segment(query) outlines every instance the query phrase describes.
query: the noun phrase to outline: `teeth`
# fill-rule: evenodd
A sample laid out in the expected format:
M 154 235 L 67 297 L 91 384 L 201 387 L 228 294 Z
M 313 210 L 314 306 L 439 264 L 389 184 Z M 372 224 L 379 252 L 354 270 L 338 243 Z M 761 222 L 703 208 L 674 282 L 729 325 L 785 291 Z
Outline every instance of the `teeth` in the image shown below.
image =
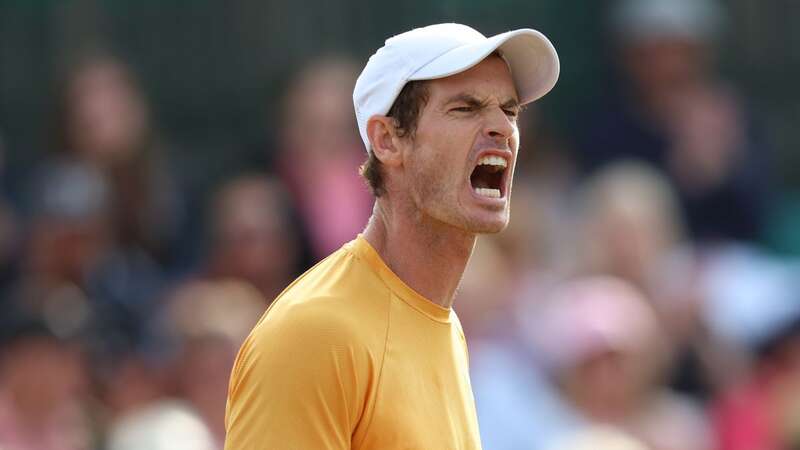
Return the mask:
M 478 161 L 478 165 L 484 165 L 499 166 L 504 168 L 507 167 L 507 162 L 505 158 L 498 156 L 491 155 L 489 156 L 484 156 Z
M 501 196 L 501 192 L 499 189 L 487 188 L 474 188 L 475 192 L 479 195 L 492 198 L 500 198 Z

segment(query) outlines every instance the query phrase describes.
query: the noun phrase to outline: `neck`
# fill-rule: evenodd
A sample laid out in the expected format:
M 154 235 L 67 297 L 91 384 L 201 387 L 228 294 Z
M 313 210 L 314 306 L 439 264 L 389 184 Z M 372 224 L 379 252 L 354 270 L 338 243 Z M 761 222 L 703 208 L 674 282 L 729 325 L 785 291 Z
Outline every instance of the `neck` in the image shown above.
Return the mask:
M 376 203 L 372 215 L 363 235 L 392 271 L 413 289 L 435 304 L 448 308 L 452 306 L 454 296 L 476 241 L 476 235 L 430 219 L 421 217 L 419 213 L 396 213 L 380 198 Z

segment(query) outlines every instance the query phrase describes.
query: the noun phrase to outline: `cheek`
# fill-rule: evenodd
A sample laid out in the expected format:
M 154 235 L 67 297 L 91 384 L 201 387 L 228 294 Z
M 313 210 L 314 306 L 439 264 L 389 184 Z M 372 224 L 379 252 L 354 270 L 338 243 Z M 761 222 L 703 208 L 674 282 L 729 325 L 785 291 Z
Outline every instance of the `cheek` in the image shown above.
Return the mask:
M 409 173 L 413 179 L 411 190 L 417 202 L 421 204 L 457 197 L 460 190 L 468 178 L 471 168 L 467 166 L 480 129 L 477 123 L 466 121 L 460 121 L 432 115 L 421 117 L 415 136 L 414 145 L 409 154 Z
M 409 159 L 409 173 L 411 176 L 411 194 L 416 197 L 417 202 L 424 202 L 426 198 L 437 197 L 439 193 L 443 190 L 443 182 L 444 178 L 442 175 L 447 162 L 441 161 L 440 156 L 433 147 L 414 147 L 413 153 Z

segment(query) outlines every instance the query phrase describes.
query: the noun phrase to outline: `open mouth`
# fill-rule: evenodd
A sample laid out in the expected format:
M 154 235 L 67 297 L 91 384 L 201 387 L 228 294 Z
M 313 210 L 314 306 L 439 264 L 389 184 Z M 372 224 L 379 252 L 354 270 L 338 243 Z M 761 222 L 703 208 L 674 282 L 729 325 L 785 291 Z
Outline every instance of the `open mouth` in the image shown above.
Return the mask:
M 470 180 L 473 191 L 480 196 L 491 198 L 502 198 L 503 175 L 507 167 L 507 162 L 505 158 L 498 156 L 491 155 L 482 157 L 478 162 L 471 175 Z

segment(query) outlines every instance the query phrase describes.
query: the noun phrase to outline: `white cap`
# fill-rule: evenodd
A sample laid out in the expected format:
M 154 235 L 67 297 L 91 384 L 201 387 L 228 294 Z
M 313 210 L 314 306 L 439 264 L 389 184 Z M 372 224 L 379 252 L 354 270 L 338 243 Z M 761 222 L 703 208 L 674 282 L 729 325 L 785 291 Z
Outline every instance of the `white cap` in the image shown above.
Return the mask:
M 437 79 L 457 74 L 473 67 L 496 50 L 501 54 L 509 66 L 520 103 L 525 104 L 539 99 L 553 88 L 558 78 L 560 68 L 558 56 L 551 42 L 541 33 L 532 29 L 522 29 L 506 32 L 488 38 L 472 28 L 462 24 L 446 23 L 419 28 L 397 35 L 386 40 L 385 45 L 372 55 L 356 82 L 353 97 L 359 131 L 368 152 L 371 148 L 367 134 L 367 122 L 373 115 L 386 115 L 407 81 Z

